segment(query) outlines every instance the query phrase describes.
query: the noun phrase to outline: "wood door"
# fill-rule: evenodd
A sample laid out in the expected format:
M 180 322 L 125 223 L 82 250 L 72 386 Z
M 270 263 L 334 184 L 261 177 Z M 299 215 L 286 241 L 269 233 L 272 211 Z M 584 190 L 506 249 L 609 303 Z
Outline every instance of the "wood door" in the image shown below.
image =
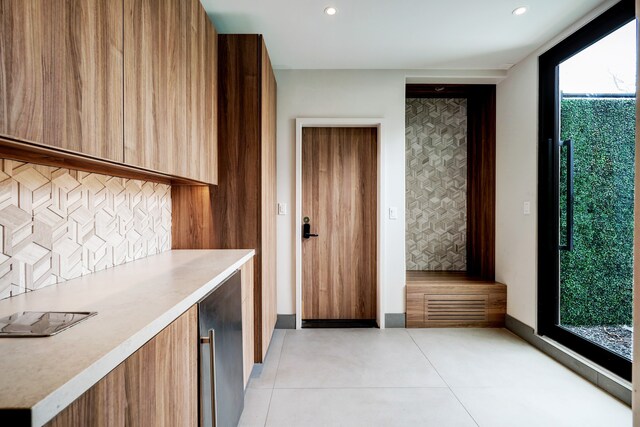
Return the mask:
M 302 139 L 302 215 L 310 219 L 311 232 L 319 235 L 302 241 L 302 320 L 337 319 L 346 320 L 376 319 L 377 295 L 377 128 L 303 128 Z
M 122 54 L 123 11 L 121 2 L 96 0 L 1 0 L 0 5 L 0 135 L 116 161 L 123 161 L 123 108 L 122 87 L 123 83 Z

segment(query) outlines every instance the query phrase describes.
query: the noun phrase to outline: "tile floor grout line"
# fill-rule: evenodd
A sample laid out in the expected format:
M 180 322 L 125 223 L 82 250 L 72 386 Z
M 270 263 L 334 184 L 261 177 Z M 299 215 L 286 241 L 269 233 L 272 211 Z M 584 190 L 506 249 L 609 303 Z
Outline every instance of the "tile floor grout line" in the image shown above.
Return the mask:
M 267 425 L 270 409 L 276 382 L 280 363 L 285 342 L 287 334 L 287 330 L 284 330 L 284 335 L 282 339 L 282 345 L 281 345 L 277 363 L 276 368 L 276 372 L 274 378 L 273 384 L 271 390 L 268 407 L 267 408 L 267 412 L 265 418 L 264 427 L 268 426 Z
M 450 388 L 447 386 L 434 387 L 424 386 L 331 386 L 323 387 L 303 386 L 301 387 L 285 387 L 277 388 L 277 390 L 369 390 L 390 389 L 423 390 L 438 390 Z
M 437 369 L 436 367 L 430 360 L 422 349 L 417 343 L 415 339 L 411 333 L 405 328 L 405 330 L 414 343 L 427 361 L 433 368 L 441 379 L 445 384 L 455 398 L 460 404 L 475 424 L 479 427 L 478 423 L 466 407 L 461 401 L 453 389 L 443 377 Z

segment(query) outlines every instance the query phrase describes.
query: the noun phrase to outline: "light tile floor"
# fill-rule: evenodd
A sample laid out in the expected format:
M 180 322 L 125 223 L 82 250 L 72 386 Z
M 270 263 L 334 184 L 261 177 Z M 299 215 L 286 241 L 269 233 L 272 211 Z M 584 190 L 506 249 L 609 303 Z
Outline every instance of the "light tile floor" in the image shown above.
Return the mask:
M 307 329 L 303 330 L 276 330 L 261 374 L 250 379 L 240 426 L 432 426 L 436 427 L 465 426 L 605 427 L 631 426 L 631 409 L 504 329 Z

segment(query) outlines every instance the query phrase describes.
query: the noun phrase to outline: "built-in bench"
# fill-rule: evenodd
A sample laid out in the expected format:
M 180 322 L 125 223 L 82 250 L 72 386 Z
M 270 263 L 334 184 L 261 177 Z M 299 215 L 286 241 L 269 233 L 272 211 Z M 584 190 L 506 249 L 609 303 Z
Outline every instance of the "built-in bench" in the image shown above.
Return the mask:
M 407 271 L 406 296 L 406 327 L 411 328 L 442 327 L 503 327 L 505 318 L 507 289 L 505 284 L 473 278 L 462 272 Z

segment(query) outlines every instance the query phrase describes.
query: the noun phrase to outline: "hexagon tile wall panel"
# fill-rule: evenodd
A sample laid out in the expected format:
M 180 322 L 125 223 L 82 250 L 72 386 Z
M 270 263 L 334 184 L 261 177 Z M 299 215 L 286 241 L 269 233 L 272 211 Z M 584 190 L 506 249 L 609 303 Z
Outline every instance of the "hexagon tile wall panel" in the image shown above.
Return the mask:
M 467 131 L 467 99 L 419 99 L 411 98 L 406 100 L 406 254 L 407 270 L 441 271 L 441 270 L 462 271 L 466 270 Z
M 171 249 L 171 187 L 167 185 L 44 166 L 0 159 L 0 299 L 57 283 Z

